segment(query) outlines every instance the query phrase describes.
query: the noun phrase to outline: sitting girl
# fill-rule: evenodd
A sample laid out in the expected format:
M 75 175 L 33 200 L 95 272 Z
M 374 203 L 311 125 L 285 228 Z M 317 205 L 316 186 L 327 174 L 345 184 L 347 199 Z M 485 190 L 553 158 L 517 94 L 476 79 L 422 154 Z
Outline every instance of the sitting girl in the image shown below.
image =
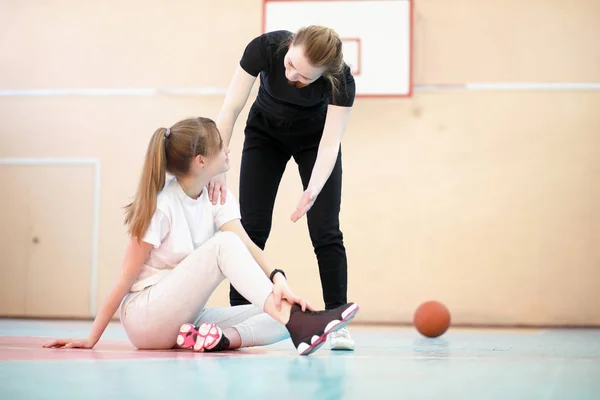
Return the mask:
M 49 348 L 93 348 L 121 304 L 121 321 L 131 343 L 139 349 L 170 349 L 176 346 L 201 351 L 214 351 L 270 344 L 290 337 L 300 355 L 311 354 L 323 344 L 330 333 L 345 327 L 358 311 L 358 305 L 350 303 L 331 310 L 315 312 L 304 300 L 293 293 L 282 270 L 273 268 L 262 250 L 253 243 L 241 225 L 239 208 L 230 192 L 224 204 L 212 205 L 205 188 L 212 178 L 227 171 L 229 167 L 228 151 L 214 122 L 208 118 L 182 120 L 170 128 L 159 128 L 150 140 L 140 182 L 133 202 L 126 207 L 126 222 L 130 236 L 119 277 L 99 311 L 88 337 L 82 340 L 58 339 L 44 345 Z M 204 308 L 216 288 L 226 278 L 252 305 L 210 309 Z M 166 172 L 174 177 L 167 180 Z

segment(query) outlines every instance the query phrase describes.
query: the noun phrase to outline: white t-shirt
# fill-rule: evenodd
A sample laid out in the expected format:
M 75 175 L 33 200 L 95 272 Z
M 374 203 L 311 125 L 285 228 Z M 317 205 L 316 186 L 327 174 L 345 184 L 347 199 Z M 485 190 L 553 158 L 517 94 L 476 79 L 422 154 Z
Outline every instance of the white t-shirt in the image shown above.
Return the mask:
M 198 199 L 192 199 L 185 193 L 175 178 L 169 178 L 157 199 L 157 207 L 148 229 L 142 239 L 153 246 L 137 278 L 130 291 L 140 291 L 156 283 L 172 270 L 185 258 L 209 239 L 214 236 L 223 224 L 232 220 L 241 218 L 238 204 L 232 193 L 228 191 L 225 204 L 218 203 L 214 206 L 209 200 L 206 187 Z

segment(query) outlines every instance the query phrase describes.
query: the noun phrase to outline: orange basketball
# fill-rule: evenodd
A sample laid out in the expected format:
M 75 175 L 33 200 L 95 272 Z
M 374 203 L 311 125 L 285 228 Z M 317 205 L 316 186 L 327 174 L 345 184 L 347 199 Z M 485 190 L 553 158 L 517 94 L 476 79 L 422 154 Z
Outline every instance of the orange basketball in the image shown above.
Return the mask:
M 413 317 L 413 321 L 416 328 L 422 335 L 432 338 L 440 336 L 446 332 L 450 325 L 451 319 L 449 310 L 442 304 L 436 301 L 428 301 L 423 303 L 416 309 Z

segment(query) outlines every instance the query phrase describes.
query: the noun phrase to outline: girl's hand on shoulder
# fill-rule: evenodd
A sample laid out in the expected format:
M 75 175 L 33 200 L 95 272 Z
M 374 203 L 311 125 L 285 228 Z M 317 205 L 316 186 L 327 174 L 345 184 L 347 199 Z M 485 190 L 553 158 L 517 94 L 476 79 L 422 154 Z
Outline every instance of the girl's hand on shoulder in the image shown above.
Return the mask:
M 221 205 L 225 204 L 227 191 L 226 178 L 226 174 L 224 173 L 214 177 L 208 184 L 208 194 L 210 202 L 214 205 L 216 205 L 220 196 L 220 201 Z

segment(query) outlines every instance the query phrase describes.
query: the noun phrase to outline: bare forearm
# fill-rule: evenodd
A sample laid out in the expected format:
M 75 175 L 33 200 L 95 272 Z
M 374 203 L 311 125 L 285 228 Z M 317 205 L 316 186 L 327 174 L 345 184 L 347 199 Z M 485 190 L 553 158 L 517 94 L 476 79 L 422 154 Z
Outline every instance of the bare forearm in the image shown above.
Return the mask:
M 308 186 L 307 190 L 316 196 L 318 195 L 329 178 L 335 166 L 339 152 L 342 139 L 350 114 L 351 108 L 334 106 L 330 105 L 327 112 L 327 116 L 315 163 Z
M 102 305 L 95 319 L 91 330 L 88 337 L 95 342 L 99 340 L 117 310 L 123 298 L 128 290 L 128 286 L 119 283 L 112 288 L 103 304 Z
M 265 273 L 268 277 L 275 268 L 272 263 L 266 255 L 264 251 L 259 248 L 259 247 L 252 243 L 248 247 L 251 254 L 254 259 Z
M 235 110 L 229 109 L 223 109 L 219 114 L 216 121 L 216 124 L 226 146 L 229 146 L 231 139 L 235 122 L 240 112 Z
M 330 176 L 338 157 L 340 145 L 337 143 L 330 145 L 322 145 L 319 147 L 317 157 L 315 163 L 307 189 L 317 194 L 320 192 Z
M 268 258 L 264 252 L 264 251 L 255 245 L 250 250 L 253 257 L 258 264 L 268 277 L 270 277 L 271 273 L 276 269 L 272 263 Z M 274 275 L 273 279 L 273 283 L 277 283 L 282 280 L 287 281 L 287 278 L 279 272 Z
M 217 128 L 218 128 L 226 145 L 229 146 L 234 126 L 239 114 L 245 106 L 256 77 L 250 75 L 238 65 L 235 72 L 225 97 L 224 103 L 216 121 Z

